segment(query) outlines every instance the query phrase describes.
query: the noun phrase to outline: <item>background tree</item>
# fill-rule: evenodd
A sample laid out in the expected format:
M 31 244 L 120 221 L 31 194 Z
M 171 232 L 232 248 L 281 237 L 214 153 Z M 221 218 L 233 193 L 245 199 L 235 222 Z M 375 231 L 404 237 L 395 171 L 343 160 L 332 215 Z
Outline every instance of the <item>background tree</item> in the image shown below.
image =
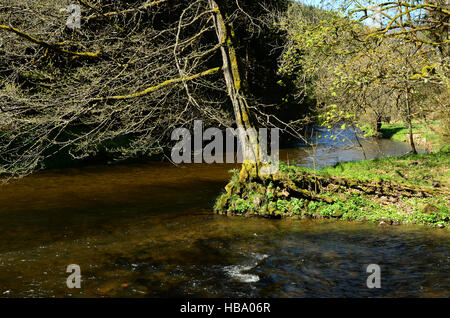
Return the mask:
M 0 5 L 0 33 L 1 39 L 0 58 L 0 160 L 1 170 L 11 176 L 23 176 L 37 169 L 50 166 L 60 159 L 82 159 L 97 158 L 101 155 L 116 159 L 147 156 L 162 152 L 171 145 L 170 134 L 174 128 L 190 127 L 195 119 L 202 120 L 208 126 L 228 127 L 241 125 L 246 119 L 240 117 L 243 111 L 248 114 L 248 125 L 255 125 L 258 120 L 265 122 L 270 110 L 267 96 L 258 96 L 263 87 L 275 87 L 277 79 L 269 68 L 262 72 L 253 66 L 277 63 L 276 50 L 270 54 L 263 54 L 257 48 L 274 46 L 275 37 L 266 35 L 273 30 L 267 19 L 273 10 L 286 8 L 286 1 L 263 1 L 256 4 L 251 1 L 216 1 L 202 0 L 188 1 L 162 0 L 156 1 L 81 0 L 81 29 L 66 27 L 68 0 L 42 1 L 21 0 L 17 1 L 3 1 Z M 278 87 L 279 100 L 285 95 L 285 88 Z M 236 96 L 243 102 L 236 105 Z M 231 75 L 231 82 L 224 74 Z
M 295 4 L 285 24 L 291 40 L 282 61 L 281 71 L 297 75 L 297 85 L 300 92 L 307 91 L 318 100 L 318 122 L 330 126 L 343 123 L 356 124 L 372 120 L 375 130 L 380 134 L 381 122 L 390 118 L 404 121 L 410 127 L 410 140 L 412 151 L 416 152 L 412 129 L 412 120 L 425 118 L 437 113 L 443 119 L 448 112 L 448 102 L 443 102 L 448 94 L 448 58 L 441 54 L 448 45 L 443 35 L 439 35 L 445 24 L 445 10 L 422 1 L 414 1 L 414 5 L 401 1 L 385 3 L 374 1 L 361 2 L 347 1 L 342 11 L 327 11 L 316 9 L 298 9 L 302 5 Z M 420 10 L 430 10 L 434 13 L 439 12 L 440 22 L 430 19 L 424 19 L 432 13 L 423 14 Z M 441 38 L 442 42 L 431 42 L 427 40 L 431 33 Z M 433 101 L 429 96 L 441 96 Z M 422 33 L 429 32 L 428 36 Z

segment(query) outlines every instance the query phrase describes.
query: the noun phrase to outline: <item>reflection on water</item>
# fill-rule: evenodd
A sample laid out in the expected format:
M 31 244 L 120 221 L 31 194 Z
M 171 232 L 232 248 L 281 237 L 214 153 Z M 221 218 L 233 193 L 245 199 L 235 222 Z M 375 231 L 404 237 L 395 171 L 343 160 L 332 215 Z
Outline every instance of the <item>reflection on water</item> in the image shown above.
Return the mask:
M 254 297 L 391 296 L 449 296 L 449 231 L 415 227 L 397 227 L 381 228 L 371 224 L 235 218 L 214 215 L 210 208 L 226 183 L 233 165 L 190 165 L 179 167 L 161 163 L 123 165 L 46 171 L 0 188 L 0 297 L 68 296 L 85 297 L 181 297 Z M 358 149 L 341 147 L 338 155 L 329 144 L 318 145 L 316 161 L 322 164 L 361 159 L 362 154 Z M 382 290 L 366 289 L 366 266 L 375 263 L 382 267 Z M 81 265 L 82 289 L 70 291 L 66 286 L 66 267 L 70 264 Z M 298 164 L 311 165 L 310 149 L 282 150 L 282 159 Z M 406 145 L 389 142 L 379 144 L 381 151 L 395 155 L 408 152 Z M 377 147 L 367 151 L 368 156 L 377 156 Z
M 335 128 L 330 130 L 320 127 L 315 127 L 307 134 L 313 138 L 309 138 L 309 143 L 317 146 L 309 147 L 304 143 L 300 143 L 298 148 L 288 150 L 286 155 L 282 150 L 282 158 L 288 158 L 293 163 L 310 167 L 315 165 L 318 169 L 341 162 L 355 161 L 378 158 L 389 156 L 402 156 L 412 151 L 409 145 L 405 143 L 397 142 L 387 139 L 369 138 L 365 139 L 360 137 L 357 138 L 352 130 L 344 130 Z M 422 148 L 417 151 L 423 152 Z

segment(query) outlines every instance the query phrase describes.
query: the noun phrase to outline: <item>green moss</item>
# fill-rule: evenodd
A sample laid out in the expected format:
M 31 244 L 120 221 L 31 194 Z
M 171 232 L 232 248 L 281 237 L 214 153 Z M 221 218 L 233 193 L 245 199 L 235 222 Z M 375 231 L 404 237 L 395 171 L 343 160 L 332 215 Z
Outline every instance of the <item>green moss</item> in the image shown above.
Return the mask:
M 286 213 L 288 210 L 289 201 L 285 200 L 278 200 L 277 203 L 277 210 L 282 211 L 280 212 Z
M 445 153 L 413 155 L 396 158 L 389 158 L 348 163 L 344 163 L 318 171 L 281 164 L 280 173 L 265 179 L 254 178 L 241 183 L 242 172 L 235 171 L 231 182 L 227 187 L 227 191 L 220 196 L 216 203 L 216 211 L 223 214 L 247 216 L 252 215 L 275 218 L 284 217 L 331 219 L 353 221 L 361 221 L 376 222 L 383 224 L 419 224 L 438 227 L 450 228 L 449 199 L 447 192 L 437 190 L 436 195 L 429 197 L 409 197 L 381 195 L 370 195 L 363 192 L 357 193 L 350 191 L 342 185 L 331 188 L 322 189 L 317 196 L 302 197 L 304 189 L 297 189 L 296 181 L 301 180 L 312 185 L 317 178 L 342 178 L 348 182 L 346 186 L 363 186 L 358 182 L 363 181 L 368 183 L 366 189 L 370 190 L 375 179 L 384 182 L 397 182 L 398 184 L 423 187 L 445 189 L 450 186 L 450 173 L 447 169 L 450 165 L 450 153 Z

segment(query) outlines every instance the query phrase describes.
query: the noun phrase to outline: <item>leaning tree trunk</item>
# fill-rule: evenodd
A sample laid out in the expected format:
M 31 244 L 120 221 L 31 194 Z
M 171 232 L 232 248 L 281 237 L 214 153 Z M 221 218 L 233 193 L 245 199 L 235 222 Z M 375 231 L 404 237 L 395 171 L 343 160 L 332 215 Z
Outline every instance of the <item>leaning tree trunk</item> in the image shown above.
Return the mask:
M 231 24 L 227 24 L 226 20 L 227 14 L 225 9 L 221 3 L 215 0 L 209 0 L 210 7 L 214 12 L 214 20 L 216 32 L 218 40 L 221 45 L 221 50 L 223 62 L 223 71 L 228 93 L 233 106 L 238 132 L 238 139 L 244 152 L 244 161 L 243 170 L 248 170 L 249 163 L 256 168 L 256 174 L 258 174 L 260 160 L 259 159 L 259 143 L 258 134 L 254 126 L 252 125 L 247 102 L 245 98 L 242 86 L 243 80 L 240 69 L 234 41 L 234 30 Z

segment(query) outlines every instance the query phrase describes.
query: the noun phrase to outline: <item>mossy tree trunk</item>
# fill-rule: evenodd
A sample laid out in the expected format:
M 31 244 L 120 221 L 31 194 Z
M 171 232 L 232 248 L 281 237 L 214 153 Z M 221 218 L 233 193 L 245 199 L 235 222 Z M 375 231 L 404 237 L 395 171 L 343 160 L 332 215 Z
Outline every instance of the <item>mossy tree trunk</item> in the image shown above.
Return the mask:
M 209 0 L 210 7 L 214 11 L 215 27 L 218 40 L 221 45 L 221 51 L 223 62 L 223 71 L 228 93 L 233 106 L 238 133 L 238 139 L 245 154 L 242 169 L 251 174 L 255 173 L 258 174 L 260 161 L 259 156 L 259 138 L 258 133 L 251 121 L 251 116 L 245 94 L 246 81 L 241 70 L 234 39 L 235 35 L 234 29 L 232 23 L 228 23 L 226 20 L 228 16 L 226 5 L 224 1 Z

